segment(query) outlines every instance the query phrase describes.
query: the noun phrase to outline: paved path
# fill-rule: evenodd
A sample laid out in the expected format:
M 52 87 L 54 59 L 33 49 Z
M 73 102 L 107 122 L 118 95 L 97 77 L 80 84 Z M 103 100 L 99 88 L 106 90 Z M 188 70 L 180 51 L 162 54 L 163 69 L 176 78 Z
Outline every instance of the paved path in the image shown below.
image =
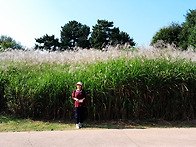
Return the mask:
M 196 128 L 179 128 L 181 129 L 175 128 L 168 129 L 111 129 L 89 130 L 83 129 L 77 130 L 59 131 L 27 132 L 6 132 L 0 133 L 0 146 L 3 147 L 67 147 L 73 147 L 71 146 L 78 147 L 92 147 L 96 146 L 109 147 L 109 146 L 113 147 L 117 146 L 118 147 L 130 146 L 129 147 L 158 146 L 164 146 L 168 147 L 170 146 L 183 147 L 196 146 Z

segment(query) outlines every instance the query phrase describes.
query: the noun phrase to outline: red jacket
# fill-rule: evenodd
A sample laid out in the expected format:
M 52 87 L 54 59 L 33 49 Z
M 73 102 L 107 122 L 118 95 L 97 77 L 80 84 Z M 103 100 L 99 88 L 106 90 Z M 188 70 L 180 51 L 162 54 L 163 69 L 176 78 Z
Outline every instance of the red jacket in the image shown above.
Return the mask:
M 84 98 L 86 98 L 86 94 L 84 90 L 82 89 L 83 90 L 78 91 L 80 90 L 74 90 L 72 94 L 72 99 L 76 98 L 80 100 Z M 85 104 L 85 99 L 82 103 L 78 101 L 75 101 L 75 107 L 83 107 L 87 104 Z

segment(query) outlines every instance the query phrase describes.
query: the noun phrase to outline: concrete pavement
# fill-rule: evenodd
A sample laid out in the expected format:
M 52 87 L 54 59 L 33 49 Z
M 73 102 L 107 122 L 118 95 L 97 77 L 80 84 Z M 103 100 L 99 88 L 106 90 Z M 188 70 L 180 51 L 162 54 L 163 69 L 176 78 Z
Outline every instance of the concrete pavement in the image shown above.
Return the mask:
M 196 146 L 196 128 L 168 128 L 164 129 L 155 128 L 151 129 L 95 129 L 91 130 L 83 129 L 78 130 L 56 131 L 30 132 L 4 132 L 0 133 L 0 146 L 3 147 L 67 147 L 73 147 L 71 146 L 78 147 L 92 147 L 97 146 L 106 147 L 110 146 L 115 147 L 132 147 L 155 146 L 165 146 L 169 147 L 170 146 L 183 147 Z

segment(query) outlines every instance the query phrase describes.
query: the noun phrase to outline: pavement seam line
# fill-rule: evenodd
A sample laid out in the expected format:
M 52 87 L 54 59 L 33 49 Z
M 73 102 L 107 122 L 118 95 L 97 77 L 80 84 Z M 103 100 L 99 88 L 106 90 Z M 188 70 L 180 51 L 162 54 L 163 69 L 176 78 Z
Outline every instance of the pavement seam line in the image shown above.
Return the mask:
M 31 138 L 31 132 L 28 132 L 28 143 L 29 143 L 31 147 L 33 147 L 33 145 L 30 140 Z
M 128 138 L 130 139 L 128 140 L 130 140 L 138 147 L 140 147 L 136 142 L 131 139 L 133 138 L 130 138 L 125 131 L 126 130 L 122 130 L 123 132 L 127 137 Z

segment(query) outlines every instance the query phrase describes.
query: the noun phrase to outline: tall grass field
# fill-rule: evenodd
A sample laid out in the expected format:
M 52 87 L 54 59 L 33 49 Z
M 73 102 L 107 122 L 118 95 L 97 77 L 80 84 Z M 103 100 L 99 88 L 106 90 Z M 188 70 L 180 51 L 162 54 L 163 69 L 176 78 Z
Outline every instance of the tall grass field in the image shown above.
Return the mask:
M 186 120 L 195 119 L 196 115 L 196 53 L 192 51 L 180 51 L 169 48 L 165 49 L 145 48 L 138 48 L 134 50 L 118 50 L 114 48 L 107 51 L 87 50 L 57 52 L 36 51 L 32 50 L 26 51 L 19 51 L 13 50 L 0 53 L 0 106 L 1 112 L 11 113 L 15 115 L 27 118 L 65 119 L 68 120 L 74 118 L 74 104 L 71 96 L 77 82 L 82 80 L 87 96 L 87 118 L 91 120 L 114 120 L 121 119 L 125 120 L 132 119 L 153 119 L 151 118 L 170 120 Z

